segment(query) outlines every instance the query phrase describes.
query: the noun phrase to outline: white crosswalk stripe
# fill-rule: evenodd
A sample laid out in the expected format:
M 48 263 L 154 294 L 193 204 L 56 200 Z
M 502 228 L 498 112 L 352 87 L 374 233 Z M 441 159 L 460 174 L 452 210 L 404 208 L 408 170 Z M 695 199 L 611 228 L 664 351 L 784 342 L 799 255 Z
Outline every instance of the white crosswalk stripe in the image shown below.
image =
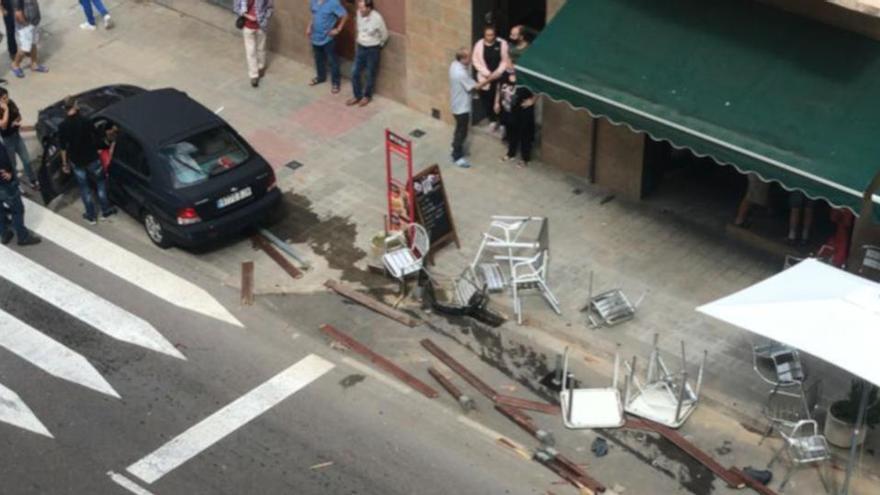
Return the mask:
M 25 199 L 29 227 L 43 237 L 84 259 L 176 306 L 196 312 L 236 326 L 243 327 L 240 321 L 206 291 L 189 281 L 136 255 L 32 201 Z
M 85 289 L 75 284 L 8 248 L 0 245 L 0 258 L 15 269 L 3 271 L 0 276 L 107 335 L 118 340 L 136 345 L 181 359 L 187 359 L 149 323 Z
M 0 422 L 4 422 L 32 432 L 52 438 L 54 437 L 18 395 L 13 391 L 1 384 L 0 385 Z
M 6 312 L 0 309 L 0 346 L 5 348 L 51 375 L 83 386 L 107 395 L 120 398 L 119 394 L 112 387 L 90 363 L 87 359 Z

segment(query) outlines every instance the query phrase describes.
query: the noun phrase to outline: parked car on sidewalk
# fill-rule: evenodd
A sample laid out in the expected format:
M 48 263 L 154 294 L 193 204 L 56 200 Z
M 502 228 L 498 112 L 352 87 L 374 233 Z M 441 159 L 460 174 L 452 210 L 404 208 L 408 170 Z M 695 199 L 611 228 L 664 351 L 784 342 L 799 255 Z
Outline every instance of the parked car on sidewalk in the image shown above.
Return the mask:
M 119 85 L 99 88 L 77 96 L 81 114 L 93 121 L 97 129 L 118 128 L 114 153 L 108 169 L 108 195 L 112 201 L 142 222 L 150 240 L 163 249 L 173 245 L 194 247 L 216 239 L 234 235 L 271 217 L 281 199 L 272 167 L 224 120 L 182 92 L 169 88 L 149 91 L 132 86 Z M 69 178 L 62 174 L 58 146 L 58 127 L 64 117 L 63 103 L 59 102 L 40 111 L 36 131 L 45 151 L 39 177 L 48 185 L 42 199 L 47 202 L 60 192 Z

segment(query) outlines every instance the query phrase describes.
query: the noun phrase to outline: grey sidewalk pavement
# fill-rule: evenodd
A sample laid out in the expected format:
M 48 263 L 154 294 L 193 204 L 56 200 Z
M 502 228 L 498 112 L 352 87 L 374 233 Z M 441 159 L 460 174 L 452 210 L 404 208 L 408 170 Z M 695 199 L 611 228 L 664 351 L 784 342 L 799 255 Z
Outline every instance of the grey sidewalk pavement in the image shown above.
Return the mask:
M 221 24 L 232 15 L 200 1 L 181 13 L 150 2 L 132 0 L 108 2 L 117 25 L 112 31 L 81 32 L 78 27 L 81 13 L 76 2 L 44 0 L 44 60 L 52 72 L 45 74 L 28 73 L 24 80 L 11 80 L 8 87 L 27 119 L 34 119 L 38 109 L 69 94 L 107 83 L 124 82 L 152 88 L 171 86 L 184 90 L 230 122 L 274 165 L 286 199 L 288 214 L 276 232 L 308 254 L 315 267 L 302 279 L 293 281 L 244 241 L 196 256 L 177 250 L 151 252 L 150 257 L 192 265 L 231 286 L 238 285 L 240 261 L 255 259 L 258 294 L 306 294 L 323 290 L 321 283 L 333 277 L 371 289 L 378 282 L 365 270 L 372 237 L 383 230 L 385 203 L 384 129 L 404 134 L 419 128 L 427 133 L 414 141 L 416 169 L 438 162 L 442 168 L 462 248 L 446 247 L 438 252 L 436 271 L 449 275 L 458 274 L 471 260 L 492 214 L 548 216 L 552 254 L 550 284 L 562 302 L 563 316 L 556 316 L 537 295 L 525 300 L 526 325 L 519 327 L 510 321 L 502 329 L 503 338 L 526 340 L 557 350 L 569 342 L 603 362 L 619 344 L 623 356 L 647 356 L 654 333 L 660 333 L 662 349 L 675 357 L 680 340 L 686 340 L 693 364 L 705 348 L 709 356 L 705 386 L 707 402 L 730 416 L 724 424 L 739 429 L 738 421 L 760 425 L 760 406 L 768 389 L 751 371 L 749 334 L 702 317 L 693 308 L 750 285 L 776 272 L 781 266 L 725 240 L 721 231 L 691 223 L 686 205 L 665 205 L 663 212 L 649 203 L 605 202 L 606 193 L 536 161 L 526 170 L 498 162 L 503 148 L 496 138 L 475 131 L 471 137 L 472 169 L 458 169 L 449 162 L 451 127 L 379 96 L 368 108 L 346 108 L 349 86 L 332 96 L 327 85 L 308 87 L 313 69 L 274 55 L 259 90 L 249 87 L 241 40 Z M 580 309 L 586 302 L 589 273 L 595 273 L 596 291 L 620 287 L 633 299 L 646 294 L 635 320 L 610 329 L 590 330 Z M 140 226 L 130 218 L 117 218 L 102 234 L 123 245 L 147 242 Z M 813 376 L 827 375 L 826 402 L 833 401 L 846 377 L 820 362 L 808 361 Z M 71 218 L 80 218 L 76 201 L 61 210 Z M 875 433 L 867 444 L 870 453 L 880 445 Z M 511 313 L 506 294 L 494 298 Z M 294 171 L 286 165 L 294 159 L 304 165 Z M 38 156 L 37 142 L 29 141 L 33 155 Z M 865 463 L 877 463 L 872 454 L 865 454 Z

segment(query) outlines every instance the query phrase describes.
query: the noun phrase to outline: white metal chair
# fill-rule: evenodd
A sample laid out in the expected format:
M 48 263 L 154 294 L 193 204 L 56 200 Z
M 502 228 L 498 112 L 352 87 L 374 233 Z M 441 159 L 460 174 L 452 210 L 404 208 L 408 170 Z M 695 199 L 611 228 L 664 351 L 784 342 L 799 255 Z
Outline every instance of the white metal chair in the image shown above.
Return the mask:
M 774 388 L 769 394 L 766 402 L 762 409 L 762 413 L 768 421 L 768 428 L 760 440 L 759 445 L 775 430 L 783 431 L 790 430 L 800 421 L 812 419 L 820 398 L 821 388 L 821 382 L 816 380 L 805 392 L 801 387 L 794 391 L 789 391 L 778 388 Z
M 705 350 L 698 372 L 696 383 L 693 387 L 688 380 L 687 365 L 684 341 L 681 342 L 681 369 L 674 373 L 670 372 L 659 353 L 658 342 L 658 335 L 654 335 L 654 346 L 649 361 L 645 384 L 641 383 L 636 376 L 636 357 L 630 362 L 625 363 L 628 373 L 624 391 L 624 408 L 628 413 L 645 418 L 675 429 L 683 425 L 696 408 L 699 400 L 704 368 L 707 356 Z
M 509 283 L 498 263 L 481 263 L 485 249 L 501 250 L 505 254 L 495 256 L 494 261 L 507 261 L 509 274 L 513 269 L 514 257 L 523 255 L 522 250 L 534 251 L 541 248 L 538 240 L 531 241 L 521 239 L 523 234 L 532 222 L 546 221 L 541 217 L 513 216 L 496 216 L 491 217 L 489 228 L 483 235 L 483 239 L 471 264 L 471 270 L 480 275 L 490 291 L 500 291 Z
M 776 453 L 768 464 L 768 470 L 779 459 L 784 450 L 788 453 L 791 463 L 777 491 L 782 492 L 796 470 L 805 465 L 822 463 L 823 465 L 832 457 L 825 437 L 818 432 L 818 424 L 814 419 L 798 421 L 789 431 L 780 431 L 785 443 Z M 824 487 L 827 493 L 829 486 L 821 465 L 818 471 Z
M 752 345 L 753 368 L 757 375 L 765 382 L 771 385 L 776 389 L 780 388 L 801 387 L 806 378 L 806 373 L 797 350 L 789 346 L 773 341 L 766 341 Z
M 383 264 L 387 272 L 401 283 L 401 299 L 406 295 L 406 279 L 411 276 L 423 270 L 425 261 L 430 248 L 430 238 L 424 227 L 419 224 L 414 223 L 408 225 L 402 230 L 387 237 L 384 244 L 385 249 L 382 258 Z
M 880 246 L 868 245 L 864 245 L 862 248 L 864 252 L 864 256 L 862 265 L 859 271 L 860 274 L 871 275 L 872 277 L 880 277 Z
M 615 355 L 613 378 L 611 387 L 603 388 L 570 388 L 570 381 L 568 377 L 568 364 L 569 350 L 567 346 L 564 353 L 564 358 L 562 388 L 559 395 L 564 425 L 570 429 L 601 428 L 615 428 L 623 426 L 625 422 L 623 406 L 618 386 L 619 355 Z
M 561 315 L 560 302 L 549 288 L 546 281 L 549 261 L 549 251 L 543 250 L 529 258 L 512 257 L 511 284 L 514 302 L 514 309 L 517 316 L 517 322 L 522 325 L 522 304 L 519 292 L 524 288 L 537 287 L 544 298 L 555 312 Z

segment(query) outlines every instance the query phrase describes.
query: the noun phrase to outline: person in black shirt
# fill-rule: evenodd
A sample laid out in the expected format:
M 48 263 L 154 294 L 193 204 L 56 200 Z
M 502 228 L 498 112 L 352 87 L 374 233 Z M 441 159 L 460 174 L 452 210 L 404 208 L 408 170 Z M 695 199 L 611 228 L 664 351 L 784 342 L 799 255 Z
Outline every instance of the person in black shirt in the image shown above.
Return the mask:
M 18 244 L 22 246 L 36 244 L 42 240 L 36 235 L 30 232 L 24 225 L 24 206 L 21 198 L 21 194 L 13 165 L 9 160 L 5 148 L 0 143 L 0 241 L 4 245 L 10 242 L 14 234 L 18 239 Z M 7 227 L 11 216 L 12 231 Z
M 80 190 L 81 198 L 85 208 L 84 218 L 89 224 L 96 225 L 97 217 L 89 180 L 93 180 L 96 184 L 97 194 L 103 217 L 108 217 L 116 213 L 116 209 L 110 205 L 106 190 L 106 181 L 98 154 L 99 142 L 99 137 L 92 123 L 80 114 L 76 100 L 69 96 L 63 104 L 68 115 L 59 127 L 59 134 L 63 171 L 67 173 L 73 172 Z
M 526 87 L 516 85 L 516 76 L 514 71 L 510 70 L 499 88 L 498 102 L 496 106 L 502 113 L 508 147 L 506 156 L 502 158 L 502 162 L 515 158 L 518 151 L 521 157 L 520 166 L 527 166 L 530 160 L 535 131 L 535 116 L 534 105 L 537 97 Z
M 34 189 L 39 189 L 39 185 L 35 174 L 30 164 L 30 157 L 26 146 L 20 134 L 21 120 L 21 114 L 16 104 L 9 98 L 8 91 L 4 88 L 0 88 L 0 136 L 6 148 L 11 164 L 15 167 L 16 155 L 19 157 L 22 163 L 22 167 L 31 185 Z
M 13 60 L 18 50 L 15 38 L 15 25 L 14 10 L 12 4 L 12 0 L 2 0 L 2 11 L 5 27 L 8 52 L 11 60 Z

